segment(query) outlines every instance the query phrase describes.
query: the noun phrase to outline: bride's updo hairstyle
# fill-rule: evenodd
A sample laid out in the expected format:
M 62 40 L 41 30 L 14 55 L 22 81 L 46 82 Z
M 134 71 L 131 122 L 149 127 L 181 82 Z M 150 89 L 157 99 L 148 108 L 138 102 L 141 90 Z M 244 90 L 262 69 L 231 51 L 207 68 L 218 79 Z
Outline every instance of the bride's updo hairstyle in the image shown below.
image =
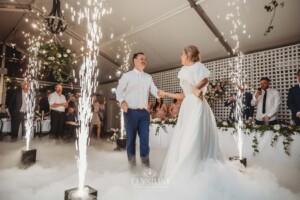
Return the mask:
M 196 46 L 190 45 L 186 47 L 185 46 L 184 51 L 185 53 L 192 62 L 197 62 L 201 60 L 200 53 L 199 49 Z

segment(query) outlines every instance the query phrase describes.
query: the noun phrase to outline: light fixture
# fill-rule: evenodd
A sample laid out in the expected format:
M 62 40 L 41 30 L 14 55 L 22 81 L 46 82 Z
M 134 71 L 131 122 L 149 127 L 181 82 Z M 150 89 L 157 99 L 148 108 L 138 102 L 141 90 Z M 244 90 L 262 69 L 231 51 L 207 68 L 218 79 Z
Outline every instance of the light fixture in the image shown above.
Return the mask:
M 51 11 L 48 16 L 47 18 L 46 16 L 47 30 L 54 34 L 58 34 L 65 31 L 67 27 L 67 24 L 62 15 L 62 13 L 60 7 L 60 0 L 53 0 L 53 6 Z

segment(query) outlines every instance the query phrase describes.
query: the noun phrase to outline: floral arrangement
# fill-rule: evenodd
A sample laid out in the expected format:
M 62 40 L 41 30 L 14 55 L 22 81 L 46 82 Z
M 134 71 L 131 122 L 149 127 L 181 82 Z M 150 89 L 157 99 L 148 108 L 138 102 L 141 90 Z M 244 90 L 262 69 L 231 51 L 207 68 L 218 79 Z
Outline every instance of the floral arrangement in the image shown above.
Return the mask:
M 163 120 L 159 118 L 153 118 L 155 119 L 150 119 L 150 124 L 156 124 L 158 125 L 155 132 L 155 135 L 158 135 L 159 133 L 160 128 L 162 128 L 163 129 L 166 134 L 167 132 L 167 130 L 165 125 L 172 125 L 173 128 L 175 126 L 177 122 L 177 118 L 173 118 L 175 119 L 171 118 L 166 120 Z
M 270 146 L 274 147 L 275 143 L 278 141 L 279 137 L 283 137 L 283 142 L 284 150 L 287 155 L 290 155 L 289 148 L 290 145 L 293 141 L 292 135 L 300 134 L 300 127 L 298 126 L 291 125 L 287 123 L 283 122 L 281 122 L 278 124 L 271 126 L 261 125 L 257 125 L 253 123 L 247 123 L 249 122 L 245 123 L 244 123 L 243 127 L 244 133 L 248 135 L 253 134 L 252 146 L 253 150 L 253 155 L 255 155 L 259 153 L 258 146 L 258 141 L 257 136 L 259 133 L 261 138 L 262 137 L 266 131 L 273 131 L 273 135 Z M 161 128 L 163 129 L 166 134 L 167 132 L 166 125 L 172 125 L 173 128 L 176 124 L 178 119 L 169 119 L 165 120 L 165 121 L 158 118 L 155 118 L 150 120 L 150 124 L 156 124 L 158 125 L 156 129 L 155 135 L 159 134 L 160 127 Z M 230 128 L 232 128 L 233 129 L 232 134 L 235 134 L 236 132 L 235 124 L 227 121 L 217 121 L 217 127 L 222 130 L 226 131 Z
M 290 125 L 284 122 L 271 126 L 263 125 L 257 125 L 253 123 L 245 123 L 243 126 L 244 133 L 250 135 L 250 134 L 254 134 L 252 142 L 253 142 L 252 146 L 253 150 L 253 155 L 255 155 L 259 152 L 258 147 L 258 143 L 257 134 L 260 134 L 260 137 L 262 137 L 266 131 L 271 131 L 273 132 L 273 136 L 271 142 L 271 146 L 273 147 L 278 140 L 279 137 L 283 137 L 283 142 L 284 150 L 287 155 L 290 155 L 289 148 L 290 145 L 293 140 L 292 136 L 296 134 L 300 134 L 300 127 Z M 223 129 L 224 130 L 228 130 L 228 128 L 234 128 L 234 130 L 232 134 L 236 133 L 235 127 L 233 123 L 228 122 L 224 121 L 218 121 L 217 124 L 218 127 Z
M 216 101 L 220 99 L 222 99 L 226 92 L 226 87 L 229 83 L 230 82 L 224 79 L 222 80 L 209 81 L 209 83 L 207 91 L 205 95 L 206 100 L 207 100 L 211 107 L 212 106 L 213 106 Z
M 41 59 L 43 65 L 51 66 L 52 70 L 52 74 L 56 81 L 61 82 L 65 82 L 69 81 L 72 77 L 72 73 L 74 56 L 70 49 L 68 49 L 62 46 L 51 43 L 40 45 L 40 49 L 37 57 Z M 63 76 L 62 72 L 67 72 L 67 76 L 65 73 Z

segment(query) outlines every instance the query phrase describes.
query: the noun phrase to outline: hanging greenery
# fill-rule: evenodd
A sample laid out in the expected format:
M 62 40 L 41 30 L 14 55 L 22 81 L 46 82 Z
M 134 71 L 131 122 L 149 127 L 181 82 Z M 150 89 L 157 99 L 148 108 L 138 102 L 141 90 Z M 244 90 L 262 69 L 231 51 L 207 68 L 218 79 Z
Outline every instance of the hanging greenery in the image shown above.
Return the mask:
M 277 7 L 280 6 L 283 8 L 284 6 L 284 2 L 280 2 L 280 3 L 276 0 L 271 0 L 271 2 L 269 4 L 264 6 L 264 9 L 268 12 L 273 12 L 273 14 L 268 27 L 267 28 L 264 34 L 265 36 L 269 33 L 274 29 L 273 22 L 273 21 L 275 17 Z
M 43 65 L 48 66 L 51 68 L 54 79 L 59 82 L 65 82 L 69 81 L 73 78 L 72 73 L 73 66 L 72 66 L 74 58 L 73 54 L 70 49 L 68 49 L 60 45 L 59 45 L 51 43 L 47 44 L 41 45 L 40 50 L 38 54 L 38 56 L 41 60 Z

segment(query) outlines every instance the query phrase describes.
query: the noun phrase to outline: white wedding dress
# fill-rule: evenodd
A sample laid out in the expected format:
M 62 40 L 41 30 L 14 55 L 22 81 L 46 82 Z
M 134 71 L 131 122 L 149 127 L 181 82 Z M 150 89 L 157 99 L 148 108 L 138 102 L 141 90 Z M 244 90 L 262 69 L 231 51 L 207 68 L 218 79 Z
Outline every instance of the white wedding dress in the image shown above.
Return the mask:
M 199 171 L 202 164 L 209 160 L 222 160 L 219 146 L 218 133 L 214 115 L 208 103 L 205 99 L 201 100 L 192 93 L 192 88 L 202 80 L 209 77 L 210 72 L 201 62 L 197 62 L 190 66 L 183 66 L 178 75 L 185 97 L 181 106 L 177 123 L 175 128 L 173 134 L 168 152 L 163 166 L 160 175 L 162 177 L 170 179 L 177 178 L 188 178 L 195 175 L 196 172 Z M 201 89 L 204 95 L 207 89 L 207 88 L 207 85 Z

